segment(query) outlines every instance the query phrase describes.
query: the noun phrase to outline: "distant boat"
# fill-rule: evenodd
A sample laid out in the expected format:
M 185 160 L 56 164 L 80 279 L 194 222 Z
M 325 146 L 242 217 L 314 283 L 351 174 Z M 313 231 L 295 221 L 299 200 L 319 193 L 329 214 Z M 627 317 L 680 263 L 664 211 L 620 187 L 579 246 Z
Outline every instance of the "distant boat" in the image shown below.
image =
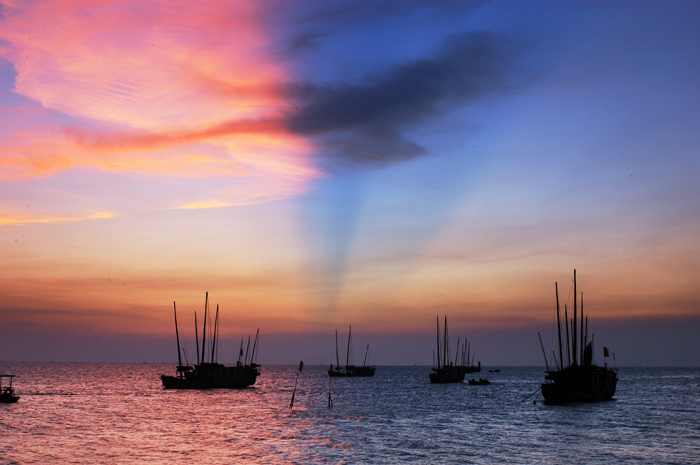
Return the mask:
M 201 344 L 201 355 L 199 349 L 199 339 L 197 329 L 197 320 L 195 311 L 195 340 L 197 348 L 197 364 L 191 366 L 182 364 L 177 321 L 177 315 L 174 302 L 175 325 L 178 355 L 178 363 L 175 376 L 161 375 L 163 386 L 167 389 L 199 389 L 222 388 L 244 388 L 253 385 L 260 374 L 259 365 L 253 362 L 258 342 L 259 330 L 256 335 L 249 363 L 248 358 L 248 350 L 246 350 L 244 362 L 242 362 L 243 353 L 242 340 L 238 363 L 234 366 L 226 366 L 216 362 L 219 315 L 217 306 L 210 360 L 206 361 L 206 329 L 208 310 L 208 292 L 205 301 L 204 326 Z M 250 337 L 247 344 L 250 349 Z
M 349 328 L 348 343 L 346 357 L 346 366 L 340 366 L 338 348 L 338 337 L 337 330 L 335 331 L 336 341 L 336 365 L 334 366 L 331 364 L 327 374 L 332 377 L 370 377 L 375 375 L 376 366 L 367 364 L 369 355 L 369 345 L 367 345 L 364 361 L 362 366 L 357 366 L 353 364 L 350 364 L 350 356 L 352 348 L 352 340 L 351 325 Z
M 16 396 L 14 389 L 12 386 L 12 381 L 15 375 L 4 374 L 0 374 L 0 403 L 15 403 L 19 400 L 19 396 Z M 2 382 L 3 378 L 7 378 L 8 385 L 4 386 Z
M 488 379 L 484 378 L 479 378 L 479 380 L 472 378 L 472 379 L 468 381 L 469 385 L 490 385 L 491 383 Z
M 464 381 L 464 374 L 481 371 L 481 363 L 479 362 L 477 366 L 473 366 L 473 356 L 470 361 L 470 348 L 469 344 L 466 340 L 460 348 L 459 339 L 457 344 L 458 350 L 454 363 L 452 363 L 449 345 L 447 322 L 447 318 L 445 315 L 445 320 L 443 340 L 441 345 L 440 338 L 439 316 L 437 319 L 437 363 L 433 368 L 429 376 L 431 383 L 437 384 L 452 383 L 460 383 Z
M 609 369 L 606 362 L 604 367 L 592 364 L 593 346 L 592 340 L 588 342 L 588 333 L 587 316 L 584 325 L 583 304 L 583 293 L 581 299 L 580 340 L 577 338 L 577 303 L 576 270 L 574 270 L 574 310 L 573 319 L 569 322 L 566 306 L 564 318 L 565 330 L 565 341 L 562 343 L 562 335 L 558 291 L 558 286 L 555 282 L 557 303 L 558 345 L 558 357 L 554 354 L 554 369 L 550 369 L 549 363 L 540 338 L 547 368 L 545 380 L 541 387 L 545 403 L 591 402 L 611 399 L 614 396 L 618 379 L 617 370 Z M 608 349 L 604 347 L 604 360 L 608 355 Z M 563 363 L 566 355 L 566 364 Z

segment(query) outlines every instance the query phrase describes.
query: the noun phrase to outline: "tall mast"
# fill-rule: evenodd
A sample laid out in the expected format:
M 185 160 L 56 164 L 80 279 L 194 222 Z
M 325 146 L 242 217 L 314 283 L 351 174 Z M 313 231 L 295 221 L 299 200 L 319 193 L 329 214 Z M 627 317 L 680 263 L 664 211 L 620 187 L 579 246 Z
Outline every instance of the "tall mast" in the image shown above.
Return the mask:
M 559 353 L 560 369 L 563 369 L 563 359 L 561 331 L 560 318 L 560 308 L 558 292 L 558 283 L 555 282 L 556 299 L 557 309 L 557 317 L 558 331 Z
M 581 362 L 583 365 L 584 355 L 585 344 L 584 323 L 583 298 L 583 291 L 581 294 L 581 326 L 580 330 L 581 338 L 580 348 L 581 358 Z
M 447 316 L 445 315 L 444 331 L 443 350 L 443 362 L 446 367 L 448 363 L 447 346 L 447 339 L 448 335 L 447 324 Z
M 212 347 L 211 359 L 211 363 L 214 363 L 214 360 L 216 348 L 216 340 L 218 331 L 219 313 L 219 306 L 217 303 L 217 305 L 214 328 L 214 333 Z
M 251 355 L 251 364 L 252 366 L 253 362 L 255 355 L 259 337 L 259 327 L 256 332 L 256 336 L 254 342 L 253 349 Z
M 202 362 L 204 362 L 206 358 L 205 346 L 206 336 L 206 327 L 208 308 L 208 291 L 205 295 L 205 300 L 204 321 L 203 326 L 202 347 L 201 351 L 202 357 Z
M 174 306 L 174 317 L 175 321 L 176 337 L 177 344 L 178 358 L 178 367 L 182 367 L 181 359 L 181 355 L 179 339 L 179 334 L 178 330 L 177 317 L 175 301 L 173 302 Z
M 440 363 L 440 346 L 439 327 L 439 316 L 436 316 L 437 328 L 437 334 L 436 338 L 437 342 L 437 368 L 440 368 L 441 364 Z
M 538 331 L 538 337 L 540 341 L 543 354 L 546 366 L 547 372 L 550 372 L 550 370 L 546 354 L 546 352 L 543 345 L 540 333 Z
M 574 309 L 572 335 L 572 341 L 573 363 L 575 365 L 577 365 L 577 354 L 578 350 L 577 337 L 577 288 L 576 275 L 576 271 L 574 268 Z
M 459 351 L 460 345 L 460 339 L 458 336 L 457 347 L 456 355 L 455 357 L 455 361 L 454 365 L 457 366 L 458 364 Z
M 567 366 L 571 366 L 570 340 L 569 329 L 568 310 L 568 306 L 569 305 L 565 304 L 565 318 L 566 336 L 567 358 Z
M 347 349 L 346 356 L 346 366 L 349 366 L 349 359 L 351 343 L 351 325 L 349 325 L 349 332 Z
M 197 362 L 198 366 L 201 363 L 200 360 L 199 339 L 198 334 L 197 319 L 197 315 L 195 310 L 195 342 L 197 353 Z
M 336 328 L 335 332 L 336 350 L 336 366 L 338 369 L 339 365 L 338 340 L 338 333 Z
M 369 344 L 367 344 L 366 352 L 363 364 L 363 367 L 366 366 L 367 362 L 368 355 L 369 349 Z

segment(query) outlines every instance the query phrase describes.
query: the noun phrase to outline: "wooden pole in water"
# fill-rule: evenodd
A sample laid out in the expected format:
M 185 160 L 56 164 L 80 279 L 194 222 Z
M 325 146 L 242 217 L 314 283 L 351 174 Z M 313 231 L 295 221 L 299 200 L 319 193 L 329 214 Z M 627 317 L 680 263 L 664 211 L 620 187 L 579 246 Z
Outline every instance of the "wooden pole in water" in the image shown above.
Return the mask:
M 178 367 L 182 367 L 181 358 L 181 353 L 179 339 L 179 335 L 177 319 L 176 306 L 175 301 L 173 302 L 174 308 L 174 316 L 175 322 L 176 336 L 178 355 Z
M 332 376 L 329 376 L 329 381 L 328 400 L 328 406 L 329 408 L 333 407 L 333 402 L 331 394 L 331 390 Z
M 293 409 L 294 400 L 298 382 L 299 375 L 303 369 L 303 365 L 304 365 L 303 361 L 300 361 L 300 363 L 298 371 L 296 376 L 295 385 L 293 392 L 293 393 L 290 404 L 290 410 Z

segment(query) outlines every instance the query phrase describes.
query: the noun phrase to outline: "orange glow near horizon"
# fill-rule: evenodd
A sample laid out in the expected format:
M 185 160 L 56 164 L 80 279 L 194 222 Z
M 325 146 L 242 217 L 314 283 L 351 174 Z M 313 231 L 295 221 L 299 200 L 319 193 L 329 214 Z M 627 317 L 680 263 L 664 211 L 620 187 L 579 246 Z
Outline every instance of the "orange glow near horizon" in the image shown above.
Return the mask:
M 473 329 L 489 335 L 519 328 L 549 330 L 555 315 L 554 282 L 559 282 L 561 304 L 571 304 L 570 273 L 576 267 L 587 313 L 595 323 L 700 318 L 698 181 L 696 79 L 688 70 L 698 29 L 678 20 L 689 5 L 648 6 L 659 18 L 625 14 L 629 5 L 558 5 L 560 17 L 539 14 L 548 6 L 515 4 L 506 14 L 492 5 L 431 4 L 265 1 L 207 2 L 119 0 L 9 0 L 0 6 L 0 323 L 10 333 L 49 333 L 172 335 L 172 301 L 189 324 L 208 290 L 212 305 L 220 304 L 225 334 L 331 335 L 350 324 L 361 333 L 387 336 L 433 334 L 435 315 L 448 315 L 456 336 Z M 621 45 L 609 18 L 622 18 L 620 29 L 635 45 Z M 658 20 L 653 47 L 647 27 Z M 519 14 L 531 14 L 537 23 L 519 21 Z M 544 40 L 531 41 L 536 30 Z

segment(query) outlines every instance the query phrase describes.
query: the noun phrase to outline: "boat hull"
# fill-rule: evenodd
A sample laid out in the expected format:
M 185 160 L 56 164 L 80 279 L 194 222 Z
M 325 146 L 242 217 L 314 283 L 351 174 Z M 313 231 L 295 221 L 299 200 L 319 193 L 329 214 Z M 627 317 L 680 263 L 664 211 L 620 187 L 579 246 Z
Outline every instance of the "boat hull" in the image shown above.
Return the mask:
M 210 366 L 203 367 L 195 366 L 194 370 L 175 376 L 161 375 L 163 387 L 167 389 L 215 389 L 219 388 L 232 389 L 239 389 L 248 387 L 254 385 L 259 375 L 259 371 L 257 367 L 245 366 L 239 366 L 227 367 L 223 365 L 215 364 L 205 364 Z
M 458 367 L 445 367 L 441 368 L 434 368 L 432 372 L 429 374 L 430 382 L 434 384 L 461 383 L 464 381 L 465 371 Z
M 371 377 L 375 375 L 376 367 L 370 366 L 349 366 L 328 370 L 328 375 L 331 377 Z
M 19 397 L 15 395 L 15 391 L 12 386 L 12 380 L 15 375 L 1 374 L 0 377 L 0 403 L 16 403 L 19 399 Z M 9 380 L 8 384 L 7 386 L 3 386 L 3 380 Z
M 615 371 L 600 367 L 592 366 L 588 368 L 574 367 L 556 372 L 551 372 L 546 376 L 547 381 L 542 384 L 542 393 L 546 403 L 591 402 L 602 401 L 612 399 L 616 391 L 617 375 Z

